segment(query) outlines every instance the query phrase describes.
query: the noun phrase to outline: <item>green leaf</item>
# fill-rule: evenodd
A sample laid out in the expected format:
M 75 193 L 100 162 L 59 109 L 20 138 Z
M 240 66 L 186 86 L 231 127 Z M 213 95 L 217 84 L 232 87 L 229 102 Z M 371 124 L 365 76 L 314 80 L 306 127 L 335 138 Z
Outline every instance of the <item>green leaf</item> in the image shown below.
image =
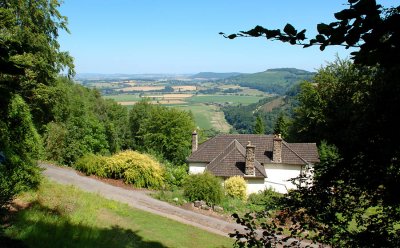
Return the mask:
M 354 18 L 357 16 L 357 11 L 356 11 L 353 9 L 345 9 L 341 11 L 334 14 L 335 18 L 339 20 L 346 20 Z
M 266 30 L 265 34 L 266 34 L 267 39 L 273 38 L 281 35 L 281 33 L 279 29 L 275 30 Z
M 232 39 L 234 39 L 238 36 L 236 34 L 232 34 L 227 37 L 227 38 Z
M 356 13 L 357 12 L 360 14 L 365 14 L 373 12 L 378 6 L 376 5 L 376 1 L 366 0 L 358 0 L 360 1 L 353 6 Z
M 316 36 L 316 41 L 320 43 L 322 43 L 326 41 L 325 37 L 324 36 L 319 34 L 319 35 Z
M 297 30 L 290 24 L 288 22 L 284 28 L 284 32 L 289 35 L 294 36 L 297 34 Z
M 302 40 L 306 39 L 305 35 L 306 29 L 304 29 L 298 33 L 296 37 L 298 40 Z
M 322 23 L 321 23 L 317 25 L 317 30 L 319 34 L 328 35 L 331 33 L 332 29 L 329 25 Z
M 346 43 L 350 46 L 353 46 L 354 45 L 359 41 L 360 37 L 360 32 L 358 32 L 358 29 L 352 29 L 345 38 Z

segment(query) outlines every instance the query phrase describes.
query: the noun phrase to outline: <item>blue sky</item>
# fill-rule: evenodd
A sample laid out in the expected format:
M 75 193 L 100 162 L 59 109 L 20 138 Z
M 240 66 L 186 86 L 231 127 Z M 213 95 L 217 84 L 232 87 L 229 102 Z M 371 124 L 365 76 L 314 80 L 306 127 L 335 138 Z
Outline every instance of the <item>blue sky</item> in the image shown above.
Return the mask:
M 180 0 L 65 0 L 60 9 L 61 13 L 68 17 L 71 34 L 62 32 L 59 38 L 62 50 L 67 51 L 75 58 L 76 72 L 81 73 L 193 73 L 208 71 L 219 72 L 259 72 L 270 68 L 291 67 L 313 71 L 334 60 L 336 53 L 342 58 L 347 57 L 350 51 L 342 47 L 328 48 L 322 52 L 316 47 L 306 49 L 260 38 L 246 38 L 231 40 L 224 38 L 217 33 L 222 31 L 228 34 L 250 29 L 257 25 L 272 28 L 283 28 L 286 23 L 292 23 L 297 29 L 307 28 L 308 38 L 315 34 L 316 24 L 323 22 L 328 23 L 334 20 L 333 13 L 345 8 L 345 0 L 328 1 L 314 0 L 301 1 L 289 0 L 253 0 L 249 1 L 239 0 L 201 0 L 196 1 Z M 381 0 L 384 5 L 389 3 L 398 5 L 398 1 Z

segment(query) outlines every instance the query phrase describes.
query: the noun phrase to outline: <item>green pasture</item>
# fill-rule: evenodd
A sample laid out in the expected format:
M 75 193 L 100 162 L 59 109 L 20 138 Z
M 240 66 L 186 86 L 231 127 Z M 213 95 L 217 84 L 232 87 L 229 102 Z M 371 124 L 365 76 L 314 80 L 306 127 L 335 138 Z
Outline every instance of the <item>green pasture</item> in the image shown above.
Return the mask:
M 264 97 L 254 96 L 250 96 L 230 95 L 196 95 L 188 99 L 189 102 L 196 103 L 220 103 L 220 104 L 224 103 L 241 104 L 246 105 L 257 102 Z

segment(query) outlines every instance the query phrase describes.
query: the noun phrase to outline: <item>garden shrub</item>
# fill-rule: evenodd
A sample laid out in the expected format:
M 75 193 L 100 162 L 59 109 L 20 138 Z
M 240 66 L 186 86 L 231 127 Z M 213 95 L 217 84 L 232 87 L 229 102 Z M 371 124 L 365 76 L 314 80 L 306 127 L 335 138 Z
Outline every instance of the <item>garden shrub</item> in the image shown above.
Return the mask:
M 74 167 L 78 170 L 86 174 L 87 175 L 96 175 L 102 177 L 108 177 L 107 173 L 105 171 L 106 159 L 107 158 L 99 155 L 90 154 L 86 154 L 75 162 Z
M 132 151 L 126 151 L 119 154 L 121 159 L 126 159 L 126 162 L 127 168 L 124 172 L 123 176 L 126 183 L 133 183 L 136 187 L 157 188 L 161 188 L 164 184 L 164 171 L 160 164 L 147 155 Z
M 185 181 L 183 186 L 184 190 L 184 195 L 191 201 L 199 200 L 203 200 L 212 205 L 220 203 L 223 197 L 223 189 L 221 183 L 219 179 L 213 175 L 207 172 L 200 174 L 195 174 L 189 175 Z
M 116 154 L 110 157 L 90 154 L 83 157 L 75 163 L 75 168 L 87 174 L 92 174 L 103 177 L 118 179 L 123 179 L 125 183 L 132 184 L 136 187 L 141 188 L 155 188 L 153 189 L 161 188 L 164 184 L 164 169 L 160 164 L 149 156 L 138 152 L 128 150 Z
M 165 186 L 164 190 L 177 190 L 177 189 L 182 187 L 184 181 L 188 175 L 188 165 L 186 164 L 179 165 L 172 163 L 168 160 L 164 158 L 162 154 L 154 150 L 149 150 L 145 153 L 148 155 L 152 158 L 157 161 L 163 166 L 164 170 L 164 176 L 166 185 Z
M 188 175 L 187 169 L 188 169 L 186 165 L 179 165 L 181 166 L 170 164 L 172 163 L 166 163 L 164 169 L 165 167 L 165 179 L 167 184 L 172 188 L 178 188 L 182 186 L 184 182 Z
M 270 188 L 271 189 L 265 189 L 265 190 L 258 193 L 254 193 L 250 194 L 248 198 L 248 202 L 249 204 L 258 205 L 265 207 L 265 210 L 274 210 L 279 208 L 280 204 L 280 199 L 283 195 L 275 191 Z
M 246 194 L 247 186 L 245 181 L 243 177 L 239 176 L 235 176 L 228 178 L 225 182 L 224 187 L 225 185 L 225 191 L 227 195 L 238 199 L 245 200 L 246 198 Z

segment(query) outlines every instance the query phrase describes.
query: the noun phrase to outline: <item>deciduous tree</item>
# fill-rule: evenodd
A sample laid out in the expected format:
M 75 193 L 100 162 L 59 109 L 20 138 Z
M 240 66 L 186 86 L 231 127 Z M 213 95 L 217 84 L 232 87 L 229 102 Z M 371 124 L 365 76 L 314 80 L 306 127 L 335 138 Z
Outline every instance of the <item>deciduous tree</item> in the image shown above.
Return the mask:
M 60 72 L 65 69 L 69 76 L 73 74 L 72 58 L 67 53 L 60 51 L 60 47 L 57 41 L 58 33 L 60 29 L 66 30 L 66 18 L 62 16 L 58 10 L 60 3 L 56 0 L 39 0 L 35 1 L 25 0 L 19 1 L 13 0 L 9 1 L 1 0 L 0 5 L 0 111 L 0 151 L 5 159 L 0 163 L 0 184 L 1 200 L 0 207 L 3 207 L 16 193 L 37 186 L 39 171 L 34 161 L 41 156 L 41 141 L 34 124 L 42 125 L 49 108 L 45 108 L 44 100 L 41 93 L 47 86 L 52 85 Z
M 150 104 L 148 101 L 144 100 L 134 106 L 130 112 L 130 124 L 133 140 L 134 138 L 134 148 L 141 151 L 154 152 L 161 155 L 168 160 L 179 164 L 183 163 L 190 152 L 191 140 L 191 134 L 195 127 L 193 116 L 188 112 L 183 111 L 173 108 L 168 108 L 163 106 Z
M 226 36 L 231 39 L 239 37 L 263 37 L 305 47 L 319 46 L 322 51 L 328 46 L 337 45 L 356 48 L 352 55 L 353 62 L 338 60 L 319 70 L 312 83 L 304 83 L 299 98 L 300 106 L 297 110 L 293 126 L 298 138 L 304 141 L 319 141 L 324 140 L 337 147 L 340 159 L 331 158 L 323 161 L 324 165 L 310 187 L 301 187 L 284 198 L 286 208 L 281 221 L 292 221 L 293 227 L 292 236 L 304 236 L 309 230 L 318 233 L 313 238 L 318 241 L 328 243 L 334 246 L 365 247 L 369 246 L 398 247 L 400 243 L 399 229 L 396 225 L 400 220 L 400 199 L 396 191 L 400 182 L 399 145 L 400 133 L 398 129 L 399 123 L 395 117 L 400 111 L 400 71 L 399 47 L 400 41 L 400 6 L 384 8 L 373 0 L 348 0 L 348 8 L 335 14 L 336 22 L 317 25 L 318 36 L 307 41 L 306 30 L 298 31 L 290 24 L 285 25 L 282 33 L 279 29 L 269 29 L 258 26 L 250 30 Z M 324 147 L 325 151 L 322 155 L 333 154 L 333 148 Z M 351 222 L 356 228 L 349 228 Z M 275 232 L 265 232 L 271 236 Z

